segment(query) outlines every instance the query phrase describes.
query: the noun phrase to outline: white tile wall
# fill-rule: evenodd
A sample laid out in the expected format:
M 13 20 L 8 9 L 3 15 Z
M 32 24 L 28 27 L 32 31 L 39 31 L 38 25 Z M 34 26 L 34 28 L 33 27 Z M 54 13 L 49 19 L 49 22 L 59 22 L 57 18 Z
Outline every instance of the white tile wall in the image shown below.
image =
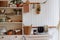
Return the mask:
M 32 10 L 29 13 L 23 13 L 23 18 L 24 18 L 23 22 L 25 25 L 30 25 L 33 24 L 33 26 L 43 26 L 43 25 L 56 26 L 58 24 L 58 21 L 59 21 L 59 0 L 48 0 L 46 4 L 42 4 L 40 5 L 41 6 L 41 12 L 40 12 L 41 14 L 37 15 L 34 9 Z M 30 1 L 34 1 L 34 0 L 30 0 Z M 40 0 L 38 0 L 40 2 Z M 24 0 L 25 1 L 25 0 Z M 32 19 L 32 20 L 31 20 Z M 32 22 L 31 22 L 32 21 Z

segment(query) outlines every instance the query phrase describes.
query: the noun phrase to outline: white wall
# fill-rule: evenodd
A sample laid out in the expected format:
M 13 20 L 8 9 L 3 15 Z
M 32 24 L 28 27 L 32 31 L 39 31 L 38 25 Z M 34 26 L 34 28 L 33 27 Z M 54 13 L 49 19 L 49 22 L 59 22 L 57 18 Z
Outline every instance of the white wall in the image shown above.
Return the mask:
M 47 0 L 49 1 L 45 4 L 41 4 L 41 14 L 37 14 L 35 13 L 35 9 L 33 9 L 31 8 L 32 4 L 30 7 L 30 12 L 28 13 L 23 13 L 23 18 L 24 20 L 23 21 L 24 25 L 29 25 L 33 24 L 33 26 L 40 26 L 44 25 L 55 26 L 58 24 L 59 18 L 59 0 Z

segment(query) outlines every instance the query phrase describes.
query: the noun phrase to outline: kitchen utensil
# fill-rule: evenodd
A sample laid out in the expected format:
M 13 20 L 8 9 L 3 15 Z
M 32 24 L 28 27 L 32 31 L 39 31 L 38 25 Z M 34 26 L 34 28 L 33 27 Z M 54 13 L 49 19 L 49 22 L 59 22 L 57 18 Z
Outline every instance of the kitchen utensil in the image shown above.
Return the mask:
M 45 28 L 44 31 L 47 32 L 48 32 L 48 25 L 45 25 L 44 28 Z
M 23 9 L 24 13 L 28 13 L 29 12 L 29 4 L 27 5 L 28 4 L 24 4 L 23 7 Z
M 33 30 L 33 34 L 36 35 L 37 34 L 37 30 Z

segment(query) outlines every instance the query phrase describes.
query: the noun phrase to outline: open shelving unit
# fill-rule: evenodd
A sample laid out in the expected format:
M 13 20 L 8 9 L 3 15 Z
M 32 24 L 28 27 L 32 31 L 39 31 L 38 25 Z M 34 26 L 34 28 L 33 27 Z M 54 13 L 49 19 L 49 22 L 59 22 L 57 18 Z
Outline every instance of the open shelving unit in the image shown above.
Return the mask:
M 19 7 L 9 7 L 9 4 L 7 4 L 8 6 L 5 7 L 0 7 L 0 10 L 2 14 L 0 14 L 0 28 L 4 28 L 5 31 L 8 32 L 9 31 L 12 30 L 12 31 L 19 31 L 16 34 L 10 35 L 8 33 L 7 34 L 3 34 L 0 36 L 0 38 L 2 40 L 6 39 L 6 40 L 11 40 L 12 39 L 12 40 L 25 40 L 26 39 L 26 40 L 30 40 L 31 39 L 31 40 L 37 40 L 38 39 L 38 40 L 48 40 L 48 34 L 44 34 L 44 35 L 30 35 L 29 33 L 27 33 L 28 35 L 26 35 L 24 33 L 27 30 L 24 30 L 24 25 L 23 25 L 23 6 L 24 6 L 24 4 L 26 4 L 25 2 L 21 4 L 23 5 L 22 7 L 19 6 Z M 29 4 L 40 4 L 39 2 L 31 2 Z M 39 39 L 41 37 L 42 38 L 44 37 L 45 39 Z M 32 25 L 30 27 L 32 27 L 33 28 Z M 18 33 L 20 32 L 21 34 Z M 8 0 L 6 0 L 8 2 Z M 31 31 L 30 29 L 29 31 Z M 15 12 L 15 11 L 17 11 Z M 20 30 L 20 29 L 22 29 Z M 10 37 L 12 37 L 10 38 Z M 37 38 L 37 37 L 39 37 Z M 29 27 L 29 26 L 28 26 Z M 22 30 L 22 31 L 21 30 Z M 21 31 L 21 32 L 20 32 Z M 28 31 L 27 31 L 28 32 Z M 42 36 L 43 36 L 43 37 Z M 13 39 L 14 38 L 14 39 Z
M 13 36 L 13 35 L 19 35 L 19 32 L 21 33 L 20 35 L 22 35 L 22 7 L 9 7 L 9 6 L 6 6 L 4 4 L 1 4 L 1 7 L 0 7 L 0 28 L 2 28 L 2 29 L 5 28 L 5 30 L 7 34 L 2 34 L 0 33 L 0 35 L 8 35 L 9 36 L 8 32 L 9 30 L 16 31 L 17 33 L 14 34 L 10 36 Z M 8 0 L 1 0 L 0 3 L 2 3 L 2 2 L 7 2 L 8 3 Z M 9 29 L 9 30 L 6 29 Z M 8 4 L 7 4 L 8 5 Z M 3 5 L 3 6 L 2 5 Z M 3 7 L 4 6 L 4 7 Z M 21 31 L 21 32 L 20 32 Z

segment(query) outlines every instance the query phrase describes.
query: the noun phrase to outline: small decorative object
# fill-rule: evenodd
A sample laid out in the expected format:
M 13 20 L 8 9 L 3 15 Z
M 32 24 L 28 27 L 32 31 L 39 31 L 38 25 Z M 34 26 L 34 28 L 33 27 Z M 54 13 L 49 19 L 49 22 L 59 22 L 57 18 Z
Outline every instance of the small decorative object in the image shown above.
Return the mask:
M 40 4 L 37 4 L 36 11 L 37 14 L 40 14 L 40 9 L 41 11 Z
M 16 35 L 22 35 L 22 29 L 19 30 L 19 29 L 14 30 L 16 31 Z
M 24 2 L 21 0 L 12 0 L 10 3 L 16 4 L 17 8 L 18 7 L 23 5 L 20 4 Z
M 6 34 L 9 35 L 15 35 L 17 33 L 13 30 L 8 30 Z
M 0 22 L 3 22 L 3 19 L 0 19 Z
M 48 25 L 45 25 L 44 28 L 45 28 L 44 31 L 47 32 L 48 32 Z
M 5 13 L 5 9 L 1 9 L 3 10 L 0 10 L 0 15 Z
M 12 9 L 15 11 L 16 15 L 22 15 L 22 8 L 18 9 Z
M 0 29 L 0 35 L 5 35 L 3 34 L 7 31 L 5 27 L 6 26 L 1 26 Z
M 39 4 L 38 5 L 37 3 L 36 12 L 38 14 L 40 14 L 41 9 L 41 5 L 40 4 L 44 4 L 48 1 L 47 0 L 43 2 Z

